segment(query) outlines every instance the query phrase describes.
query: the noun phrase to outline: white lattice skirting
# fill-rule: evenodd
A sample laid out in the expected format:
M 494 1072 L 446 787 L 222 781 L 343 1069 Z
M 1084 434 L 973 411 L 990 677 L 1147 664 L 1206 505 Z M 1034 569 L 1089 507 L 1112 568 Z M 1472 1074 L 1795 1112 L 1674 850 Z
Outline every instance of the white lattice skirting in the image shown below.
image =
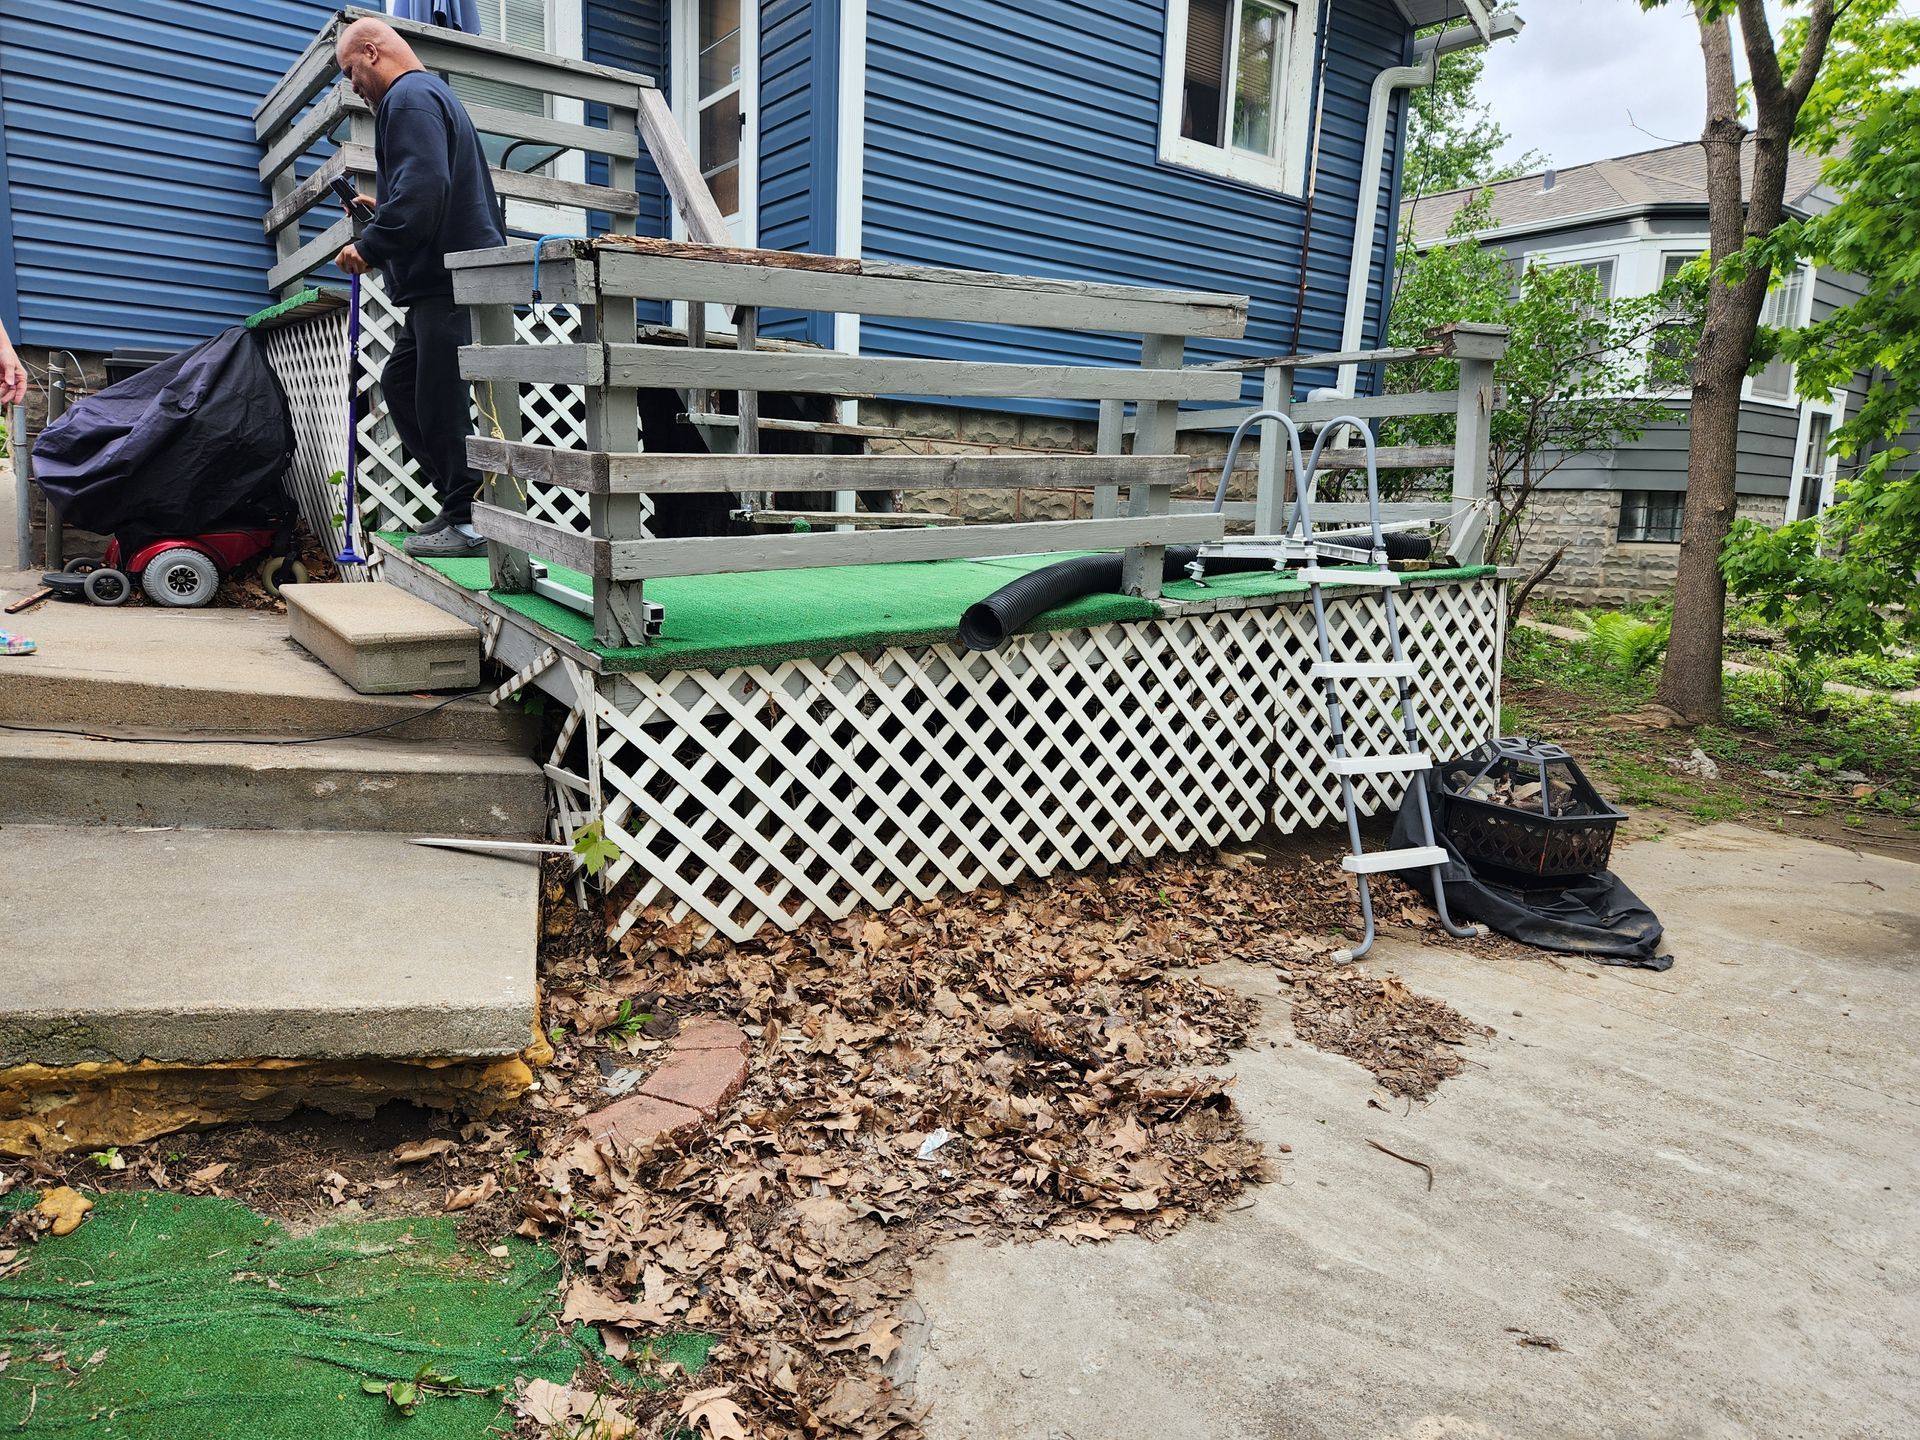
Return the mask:
M 770 924 L 789 931 L 806 920 L 1068 869 L 1251 838 L 1269 819 L 1283 831 L 1323 824 L 1341 814 L 1321 698 L 1305 675 L 1314 655 L 1311 609 L 1294 603 L 1015 637 L 1002 651 L 975 655 L 945 645 L 724 670 L 628 676 L 639 698 L 612 704 L 609 681 L 573 672 L 593 716 L 577 708 L 548 769 L 556 788 L 556 832 L 569 837 L 598 810 L 621 853 L 602 881 L 639 887 L 618 925 L 696 917 L 736 941 Z M 1408 655 L 1422 664 L 1421 717 L 1435 753 L 1455 753 L 1495 734 L 1504 606 L 1497 580 L 1405 589 L 1400 600 Z M 1330 600 L 1336 659 L 1379 658 L 1383 652 L 1377 598 Z M 1385 682 L 1370 704 L 1356 693 L 1350 710 L 1377 749 L 1397 749 Z M 1405 781 L 1389 777 L 1361 783 L 1362 809 L 1373 814 L 1397 803 Z M 563 741 L 585 725 L 587 774 L 562 770 Z

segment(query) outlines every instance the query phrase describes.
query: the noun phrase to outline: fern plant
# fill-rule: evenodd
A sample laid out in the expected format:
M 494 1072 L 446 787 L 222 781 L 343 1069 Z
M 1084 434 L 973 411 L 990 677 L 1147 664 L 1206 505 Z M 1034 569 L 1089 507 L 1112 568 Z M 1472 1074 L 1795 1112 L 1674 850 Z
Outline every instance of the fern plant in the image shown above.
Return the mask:
M 1629 676 L 1637 676 L 1657 664 L 1668 645 L 1671 625 L 1670 615 L 1649 621 L 1619 612 L 1604 612 L 1596 615 L 1576 611 L 1573 619 L 1586 636 L 1586 647 L 1596 660 Z

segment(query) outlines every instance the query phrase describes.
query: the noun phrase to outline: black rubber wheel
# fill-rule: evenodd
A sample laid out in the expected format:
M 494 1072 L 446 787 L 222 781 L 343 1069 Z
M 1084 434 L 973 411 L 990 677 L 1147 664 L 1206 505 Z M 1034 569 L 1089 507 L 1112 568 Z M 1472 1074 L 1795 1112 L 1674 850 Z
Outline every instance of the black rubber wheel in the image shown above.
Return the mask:
M 106 606 L 117 606 L 126 603 L 133 594 L 131 579 L 123 571 L 109 567 L 99 567 L 86 575 L 83 587 L 88 600 L 97 605 Z
M 63 573 L 85 575 L 101 568 L 102 563 L 99 559 L 92 557 L 74 557 L 67 560 L 62 568 Z
M 275 598 L 281 598 L 281 584 L 306 584 L 309 577 L 304 565 L 299 560 L 290 560 L 286 557 L 269 557 L 258 567 L 257 576 L 269 594 Z M 290 577 L 283 582 L 281 578 L 290 564 Z
M 175 608 L 198 608 L 212 603 L 218 588 L 220 576 L 218 565 L 202 552 L 186 547 L 177 547 L 160 552 L 145 567 L 142 573 L 142 586 L 149 598 L 159 605 Z

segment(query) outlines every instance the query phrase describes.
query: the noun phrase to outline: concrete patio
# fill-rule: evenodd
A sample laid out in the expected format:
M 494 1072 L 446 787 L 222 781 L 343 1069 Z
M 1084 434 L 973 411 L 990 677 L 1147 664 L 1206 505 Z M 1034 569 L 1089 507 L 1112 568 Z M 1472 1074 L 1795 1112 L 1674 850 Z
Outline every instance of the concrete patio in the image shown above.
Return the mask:
M 927 1313 L 916 1383 L 935 1440 L 1292 1437 L 1338 1440 L 1598 1440 L 1602 1437 L 1895 1437 L 1920 1433 L 1920 1046 L 1920 866 L 1724 825 L 1628 847 L 1615 866 L 1665 918 L 1677 964 L 1664 975 L 1434 951 L 1389 939 L 1371 962 L 1499 1030 L 1427 1106 L 1387 1100 L 1355 1065 L 1296 1043 L 1272 972 L 1227 963 L 1206 973 L 1268 1001 L 1255 1046 L 1236 1057 L 1237 1098 L 1261 1140 L 1290 1146 L 1280 1183 L 1252 1192 L 1244 1208 L 1155 1245 L 948 1247 L 920 1269 L 917 1291 Z M 1436 1180 L 1369 1147 L 1369 1138 L 1432 1165 Z M 1523 1335 L 1552 1338 L 1561 1351 L 1520 1344 Z

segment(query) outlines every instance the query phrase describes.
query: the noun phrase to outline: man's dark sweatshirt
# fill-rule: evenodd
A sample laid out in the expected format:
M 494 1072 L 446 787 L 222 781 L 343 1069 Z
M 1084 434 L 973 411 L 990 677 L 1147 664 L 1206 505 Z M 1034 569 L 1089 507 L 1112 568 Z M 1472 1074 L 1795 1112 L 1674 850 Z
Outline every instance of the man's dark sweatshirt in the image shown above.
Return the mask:
M 363 260 L 384 270 L 390 296 L 401 305 L 432 296 L 452 296 L 452 280 L 442 258 L 448 253 L 505 244 L 499 205 L 485 155 L 471 120 L 445 82 L 427 71 L 411 71 L 397 78 L 382 98 L 376 116 L 377 205 L 374 219 L 366 224 L 356 243 Z

